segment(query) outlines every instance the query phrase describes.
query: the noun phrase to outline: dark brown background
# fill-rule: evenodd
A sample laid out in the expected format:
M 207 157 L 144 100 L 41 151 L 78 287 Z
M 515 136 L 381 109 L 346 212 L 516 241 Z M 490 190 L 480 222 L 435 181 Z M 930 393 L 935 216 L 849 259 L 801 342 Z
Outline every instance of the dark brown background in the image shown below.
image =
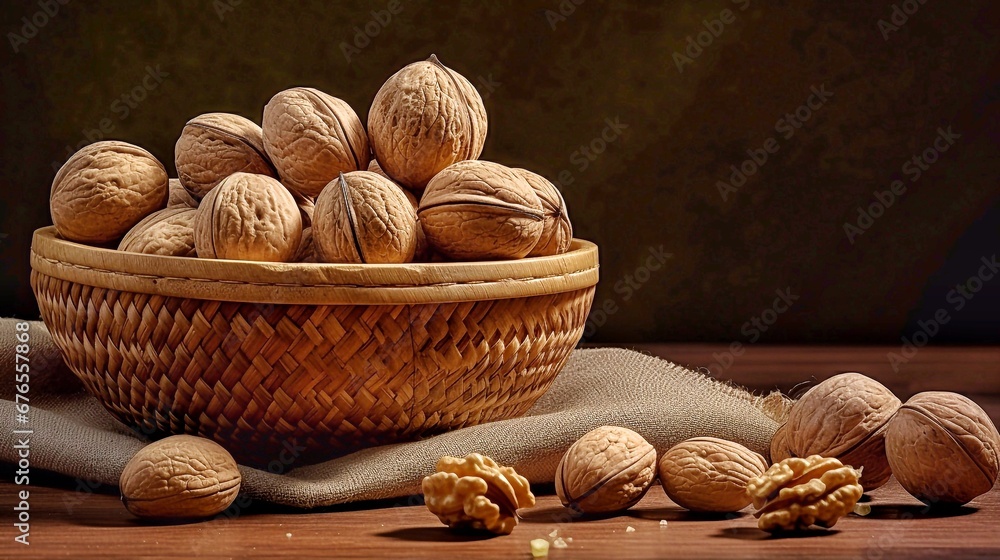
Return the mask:
M 485 98 L 491 122 L 484 158 L 534 169 L 562 183 L 578 235 L 601 245 L 602 277 L 595 304 L 613 312 L 593 315 L 587 338 L 596 341 L 752 341 L 741 326 L 772 306 L 775 290 L 789 288 L 799 299 L 760 338 L 761 342 L 848 342 L 897 344 L 943 307 L 952 319 L 932 342 L 999 342 L 1000 280 L 986 283 L 974 299 L 957 312 L 947 298 L 952 287 L 977 273 L 980 258 L 996 254 L 1000 214 L 998 10 L 987 0 L 957 3 L 929 0 L 885 40 L 878 23 L 893 14 L 893 2 L 775 2 L 714 0 L 667 3 L 549 1 L 472 3 L 399 1 L 401 8 L 384 27 L 372 21 L 390 2 L 265 2 L 208 0 L 177 2 L 70 2 L 45 19 L 37 2 L 4 3 L 2 26 L 2 192 L 8 197 L 0 210 L 2 315 L 38 317 L 27 279 L 31 230 L 49 223 L 46 195 L 56 168 L 102 119 L 110 137 L 146 146 L 172 170 L 173 144 L 186 119 L 206 111 L 232 111 L 259 121 L 262 107 L 273 93 L 294 85 L 312 85 L 347 100 L 365 120 L 370 101 L 384 79 L 400 67 L 433 53 L 474 82 Z M 772 136 L 780 148 L 737 192 L 723 200 L 715 184 Z M 852 245 L 843 227 L 897 178 L 908 188 Z M 914 183 L 900 168 L 907 160 L 932 145 L 939 127 L 950 127 L 962 137 Z M 734 21 L 680 72 L 673 56 L 725 9 L 733 10 Z M 814 85 L 834 93 L 789 139 L 775 131 L 776 121 L 806 102 Z M 583 169 L 579 150 L 601 136 L 608 118 L 628 127 Z M 348 61 L 341 49 L 366 25 L 379 33 Z M 46 23 L 14 51 L 11 40 L 33 16 Z M 673 254 L 659 270 L 641 270 L 651 248 Z M 154 90 L 141 91 L 148 66 L 167 74 Z M 130 107 L 120 99 L 138 86 L 142 99 Z M 628 275 L 649 279 L 636 288 L 625 288 Z

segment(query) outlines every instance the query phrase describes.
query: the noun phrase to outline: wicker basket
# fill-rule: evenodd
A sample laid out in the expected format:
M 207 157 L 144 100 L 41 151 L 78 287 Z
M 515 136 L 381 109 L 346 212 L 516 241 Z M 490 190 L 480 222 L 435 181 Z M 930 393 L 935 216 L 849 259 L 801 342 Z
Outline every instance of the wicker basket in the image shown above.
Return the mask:
M 152 436 L 168 433 L 189 433 L 214 438 L 245 463 L 264 465 L 296 455 L 296 464 L 318 461 L 365 447 L 412 439 L 456 428 L 522 415 L 548 388 L 582 335 L 598 276 L 597 247 L 576 239 L 567 255 L 502 262 L 383 265 L 277 264 L 152 256 L 95 248 L 61 240 L 50 227 L 35 231 L 31 253 L 31 283 L 44 320 L 69 365 L 90 392 L 122 422 Z

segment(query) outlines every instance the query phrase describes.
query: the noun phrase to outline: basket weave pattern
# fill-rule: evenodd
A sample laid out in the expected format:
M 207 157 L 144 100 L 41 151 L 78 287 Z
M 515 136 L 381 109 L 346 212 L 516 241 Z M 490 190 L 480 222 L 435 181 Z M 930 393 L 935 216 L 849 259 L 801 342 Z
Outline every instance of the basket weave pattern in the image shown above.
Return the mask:
M 44 320 L 69 365 L 91 393 L 122 421 L 149 434 L 188 433 L 214 438 L 245 463 L 267 465 L 291 444 L 307 449 L 295 460 L 309 463 L 369 446 L 405 440 L 451 429 L 521 415 L 547 390 L 582 334 L 594 292 L 594 286 L 559 293 L 457 303 L 413 303 L 394 305 L 328 305 L 245 303 L 157 295 L 93 286 L 32 271 L 31 282 Z

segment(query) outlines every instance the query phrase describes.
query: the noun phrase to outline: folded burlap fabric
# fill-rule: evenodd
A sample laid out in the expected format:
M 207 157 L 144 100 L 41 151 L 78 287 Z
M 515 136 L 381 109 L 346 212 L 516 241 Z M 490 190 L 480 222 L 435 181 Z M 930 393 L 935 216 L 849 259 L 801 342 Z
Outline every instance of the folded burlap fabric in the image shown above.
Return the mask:
M 670 362 L 625 349 L 577 349 L 548 392 L 523 417 L 456 430 L 420 441 L 369 448 L 333 460 L 309 466 L 296 466 L 294 446 L 263 470 L 241 466 L 244 492 L 254 499 L 303 508 L 374 499 L 394 498 L 419 493 L 421 479 L 432 471 L 439 456 L 480 452 L 516 469 L 533 483 L 551 483 L 561 455 L 577 438 L 595 427 L 608 424 L 632 428 L 661 451 L 691 436 L 713 436 L 733 440 L 767 456 L 769 443 L 790 402 L 777 393 L 763 398 Z M 42 324 L 32 323 L 30 405 L 31 466 L 79 478 L 114 485 L 128 460 L 147 442 L 116 420 L 74 382 Z M 14 321 L 0 319 L 0 368 L 13 372 Z M 15 417 L 12 378 L 0 384 L 0 417 L 10 424 Z M 8 428 L 0 433 L 0 460 L 16 463 L 14 434 Z

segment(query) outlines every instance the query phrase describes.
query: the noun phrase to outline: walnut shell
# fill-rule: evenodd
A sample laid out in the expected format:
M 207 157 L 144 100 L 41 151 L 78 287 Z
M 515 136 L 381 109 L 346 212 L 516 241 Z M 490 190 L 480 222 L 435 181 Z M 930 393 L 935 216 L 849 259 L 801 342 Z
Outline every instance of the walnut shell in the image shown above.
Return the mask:
M 418 213 L 423 229 L 432 248 L 455 260 L 517 259 L 527 256 L 538 242 L 544 227 L 544 216 L 541 202 L 533 189 L 520 174 L 500 164 L 476 160 L 457 162 L 444 170 L 431 180 L 421 198 Z
M 315 246 L 312 234 L 312 227 L 306 227 L 303 230 L 299 246 L 293 258 L 293 262 L 304 263 L 313 263 L 317 262 L 315 251 Z
M 535 499 L 527 479 L 517 474 L 512 467 L 500 466 L 490 458 L 477 453 L 472 453 L 463 458 L 446 456 L 439 459 L 436 466 L 437 472 L 424 478 L 421 485 L 427 507 L 445 524 L 452 528 L 482 530 L 498 534 L 510 534 L 518 522 L 517 509 L 534 506 Z
M 367 171 L 357 171 L 342 175 L 323 190 L 316 203 L 312 232 L 317 261 L 334 263 L 403 263 L 412 261 L 416 245 L 417 217 L 402 189 L 380 175 Z
M 413 259 L 414 262 L 429 262 L 432 255 L 431 251 L 422 227 L 419 223 L 419 218 L 418 216 L 417 238 L 415 251 Z M 398 185 L 395 181 L 384 172 L 375 159 L 372 159 L 369 164 L 368 171 L 375 173 L 389 180 Z M 416 193 L 400 186 L 406 197 L 413 207 L 415 214 L 419 207 L 419 199 Z
M 236 173 L 226 178 L 204 198 L 197 211 L 194 225 L 195 243 L 198 256 L 204 258 L 274 262 L 288 262 L 294 257 L 302 236 L 302 221 L 300 210 L 290 192 L 275 179 L 271 177 L 246 173 Z
M 233 457 L 222 447 L 211 440 L 187 435 L 179 435 L 166 438 L 145 446 L 126 464 L 119 481 L 122 499 L 127 510 L 139 517 L 159 519 L 190 519 L 210 517 L 225 511 L 238 495 L 241 482 L 241 474 Z
M 819 455 L 838 458 L 845 464 L 862 470 L 862 483 L 867 492 L 883 485 L 892 474 L 885 452 L 885 428 L 901 403 L 891 391 L 876 381 L 859 373 L 843 373 L 832 377 L 815 386 L 792 406 L 785 427 L 785 441 L 789 452 L 796 457 Z
M 405 187 L 421 190 L 437 173 L 457 161 L 475 159 L 481 154 L 487 133 L 487 116 L 480 94 L 467 79 L 442 64 L 432 54 L 429 59 L 406 66 L 388 79 L 375 96 L 368 116 L 368 132 L 372 149 L 381 166 L 389 176 Z
M 640 434 L 626 428 L 610 426 L 602 426 L 587 433 L 571 446 L 563 456 L 556 470 L 555 479 L 556 491 L 563 505 L 587 513 L 603 513 L 623 511 L 635 504 L 643 497 L 656 478 L 656 451 Z
M 197 213 L 195 208 L 169 208 L 155 212 L 134 226 L 123 238 L 118 249 L 122 251 L 170 256 L 197 257 L 194 240 L 194 220 Z
M 947 392 L 923 392 L 914 396 L 905 403 L 890 422 L 886 434 L 886 446 L 889 462 L 897 479 L 906 490 L 919 499 L 930 504 L 963 504 L 990 490 L 998 478 L 1000 443 L 1000 435 L 986 412 L 973 401 L 959 394 Z
M 770 443 L 770 462 L 776 463 L 793 456 L 788 446 L 788 433 L 786 429 L 787 424 L 783 424 L 775 431 Z
M 538 242 L 527 256 L 529 257 L 555 255 L 565 253 L 569 248 L 573 238 L 573 232 L 565 201 L 557 188 L 550 181 L 538 174 L 524 169 L 515 168 L 514 171 L 520 174 L 535 191 L 542 205 L 544 214 L 544 220 L 542 232 Z
M 313 88 L 296 87 L 276 93 L 264 108 L 262 126 L 264 147 L 285 185 L 294 192 L 310 197 L 317 197 L 325 186 L 337 177 L 340 173 L 367 169 L 371 153 L 367 134 L 358 116 L 346 102 Z
M 759 528 L 766 531 L 787 531 L 807 529 L 813 525 L 832 528 L 840 518 L 852 512 L 864 491 L 858 480 L 859 472 L 850 466 L 845 466 L 837 459 L 814 455 L 804 458 L 793 457 L 772 465 L 760 476 L 747 481 L 747 491 L 755 508 Z
M 167 208 L 187 208 L 194 209 L 198 207 L 199 201 L 193 198 L 187 190 L 183 186 L 179 179 L 171 177 L 168 181 L 168 197 Z
M 277 173 L 265 152 L 261 128 L 250 120 L 238 115 L 225 113 L 206 113 L 188 121 L 175 145 L 175 164 L 181 183 L 195 199 L 200 200 L 225 178 L 237 172 L 243 172 L 278 177 Z
M 118 239 L 149 214 L 166 206 L 168 195 L 168 177 L 163 165 L 149 152 L 137 146 L 119 141 L 101 141 L 89 145 L 76 152 L 57 172 L 51 187 L 50 208 L 53 223 L 62 237 L 75 242 L 101 244 Z
M 659 477 L 666 494 L 677 504 L 692 511 L 715 512 L 736 512 L 749 505 L 751 501 L 746 491 L 747 481 L 764 473 L 769 467 L 764 457 L 737 443 L 712 437 L 696 437 L 677 444 L 660 457 L 658 464 Z

